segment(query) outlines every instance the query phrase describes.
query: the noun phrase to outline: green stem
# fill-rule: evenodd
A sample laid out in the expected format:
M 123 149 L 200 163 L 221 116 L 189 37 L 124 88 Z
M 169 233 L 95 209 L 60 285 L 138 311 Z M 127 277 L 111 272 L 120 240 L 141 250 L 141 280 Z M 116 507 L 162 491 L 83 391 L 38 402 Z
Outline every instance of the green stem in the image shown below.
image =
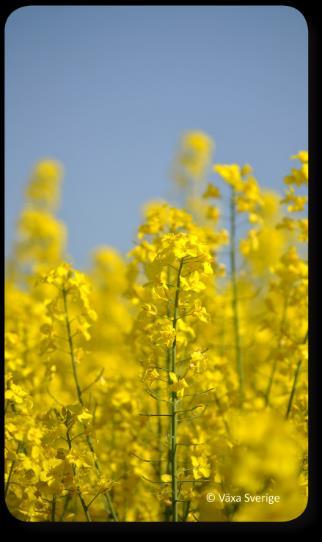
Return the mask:
M 158 416 L 157 417 L 157 428 L 158 446 L 158 450 L 159 460 L 156 465 L 156 473 L 157 479 L 161 480 L 160 479 L 161 475 L 162 457 L 162 419 L 160 415 L 161 413 L 161 402 L 159 398 L 160 390 L 158 387 L 157 391 L 156 389 L 158 398 L 156 407 Z
M 170 350 L 168 347 L 166 354 L 166 368 L 168 372 L 168 383 L 170 386 L 169 371 L 171 371 L 171 359 Z M 167 462 L 166 471 L 167 473 L 171 472 L 171 449 L 170 445 L 168 450 L 167 457 Z M 171 506 L 166 505 L 164 514 L 165 518 L 165 522 L 169 522 L 171 515 Z M 167 284 L 171 283 L 171 270 L 169 266 L 167 268 Z M 170 320 L 171 317 L 171 313 L 170 306 L 168 303 L 167 310 L 167 316 Z
M 60 517 L 60 522 L 63 522 L 64 518 L 68 508 L 68 505 L 71 499 L 71 497 L 68 493 L 65 497 L 64 502 L 62 513 Z
M 184 508 L 185 508 L 184 510 L 183 519 L 184 523 L 186 521 L 190 511 L 191 501 L 189 500 L 187 501 L 186 502 Z
M 5 498 L 6 498 L 9 488 L 11 479 L 14 469 L 16 463 L 16 459 L 12 459 L 14 460 L 12 461 L 8 475 L 8 477 L 7 481 L 5 485 Z M 20 450 L 21 446 L 21 442 L 19 442 L 16 450 L 16 454 L 18 454 Z
M 170 429 L 171 441 L 170 445 L 171 469 L 172 513 L 172 522 L 178 522 L 178 497 L 177 474 L 177 395 L 176 391 L 171 391 L 170 420 L 171 425 Z M 180 281 L 183 264 L 183 259 L 181 259 L 178 271 L 176 287 L 172 325 L 173 329 L 176 331 L 177 324 L 180 288 Z M 171 372 L 176 373 L 176 338 L 175 336 L 171 349 Z
M 77 488 L 77 493 L 83 509 L 86 518 L 88 522 L 92 522 L 91 517 L 88 511 L 88 508 L 81 494 L 81 492 L 79 488 Z M 69 430 L 67 427 L 66 434 L 66 438 L 69 450 L 70 452 L 72 448 L 72 441 L 70 437 Z M 74 464 L 72 467 L 74 476 L 76 475 L 76 468 Z
M 104 494 L 105 501 L 108 507 L 109 511 L 115 522 L 118 522 L 118 517 L 115 511 L 112 500 L 110 494 L 108 490 L 105 490 Z M 95 449 L 93 445 L 91 437 L 88 435 L 86 435 L 86 441 L 89 448 L 93 455 L 94 459 L 94 463 L 96 470 L 99 475 L 101 475 L 101 467 L 96 457 Z
M 278 354 L 281 347 L 281 343 L 283 335 L 283 331 L 286 317 L 286 314 L 288 302 L 288 298 L 287 296 L 284 298 L 283 311 L 280 324 L 280 329 L 278 341 L 277 352 L 276 352 L 269 380 L 265 394 L 264 399 L 265 397 L 265 406 L 269 406 L 269 400 L 272 387 L 277 367 L 278 359 Z
M 68 343 L 72 365 L 73 375 L 76 388 L 77 398 L 82 407 L 83 405 L 82 392 L 78 377 L 77 366 L 75 355 L 73 342 L 71 330 L 71 326 L 69 317 L 67 299 L 67 292 L 64 288 L 62 291 L 63 297 L 65 316 L 65 322 L 66 326 Z
M 8 476 L 7 482 L 5 486 L 5 497 L 6 497 L 8 492 L 11 479 L 12 475 L 16 462 L 16 460 L 14 459 L 11 464 Z
M 88 508 L 84 500 L 80 491 L 79 489 L 78 494 L 84 513 L 86 518 L 88 522 L 92 522 L 91 517 L 89 513 Z
M 300 359 L 297 364 L 295 371 L 293 383 L 289 400 L 285 417 L 287 420 L 291 411 L 295 393 L 298 380 L 299 376 L 300 369 L 302 364 L 302 360 Z M 307 342 L 308 338 L 308 328 L 307 330 L 300 344 L 304 344 Z
M 289 399 L 286 413 L 285 417 L 287 420 L 291 411 L 293 401 L 295 393 L 297 383 L 299 375 L 300 369 L 302 362 L 302 360 L 299 360 L 296 367 L 294 377 L 291 393 Z
M 65 319 L 68 342 L 72 366 L 73 373 L 77 396 L 79 402 L 82 407 L 84 405 L 82 395 L 81 387 L 79 381 L 77 368 L 77 364 L 75 356 L 73 340 L 72 336 L 70 320 L 69 316 L 67 298 L 67 292 L 64 288 L 62 291 L 63 297 L 65 315 Z M 101 468 L 96 456 L 95 450 L 90 436 L 86 434 L 86 440 L 88 447 L 92 453 L 94 457 L 94 462 L 96 470 L 99 476 L 101 475 Z M 108 490 L 105 490 L 104 496 L 106 503 L 108 507 L 109 514 L 112 516 L 114 521 L 119 521 L 117 516 Z M 84 431 L 86 431 L 86 425 L 84 422 L 83 425 Z
M 233 323 L 235 346 L 236 365 L 239 382 L 239 398 L 240 406 L 242 406 L 244 399 L 244 372 L 241 348 L 240 339 L 240 326 L 238 310 L 238 296 L 237 285 L 236 262 L 236 218 L 235 195 L 235 190 L 232 186 L 231 192 L 230 205 L 230 266 L 232 285 L 232 300 L 231 300 L 233 316 Z
M 171 472 L 171 447 L 169 444 L 169 447 L 167 455 L 167 464 L 166 471 L 167 473 Z M 165 521 L 169 523 L 171 515 L 172 510 L 170 505 L 169 507 L 168 504 L 165 509 Z M 169 376 L 169 371 L 171 371 L 171 360 L 170 349 L 167 349 L 167 366 L 168 374 Z M 168 375 L 168 383 L 170 386 L 170 379 Z M 168 309 L 168 317 L 170 317 L 170 314 Z
M 277 367 L 277 357 L 276 355 L 273 364 L 272 369 L 267 387 L 265 395 L 265 406 L 268 406 L 269 402 L 270 395 Z
M 87 509 L 91 508 L 90 507 L 96 499 L 101 493 L 102 492 L 98 492 L 91 500 L 86 506 Z
M 54 495 L 52 499 L 51 514 L 51 521 L 54 522 L 55 522 L 56 506 L 56 496 Z

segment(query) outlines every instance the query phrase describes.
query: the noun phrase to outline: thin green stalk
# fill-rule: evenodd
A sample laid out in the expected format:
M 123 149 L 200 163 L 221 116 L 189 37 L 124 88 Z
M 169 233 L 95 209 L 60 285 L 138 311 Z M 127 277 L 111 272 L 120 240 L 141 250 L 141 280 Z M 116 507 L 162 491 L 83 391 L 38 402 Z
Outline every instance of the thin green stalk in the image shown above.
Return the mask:
M 68 494 L 65 496 L 63 508 L 60 518 L 60 522 L 63 522 L 65 516 L 67 511 L 69 502 L 70 502 L 71 498 L 70 494 Z
M 188 516 L 190 511 L 191 501 L 189 498 L 188 500 L 183 502 L 182 511 L 182 522 L 186 522 Z M 185 453 L 184 466 L 185 470 L 189 472 L 189 462 L 190 460 L 189 447 L 186 447 Z M 194 488 L 194 483 L 193 486 Z
M 233 324 L 235 344 L 236 365 L 239 382 L 239 398 L 240 406 L 242 406 L 244 398 L 244 372 L 241 348 L 240 339 L 240 326 L 238 310 L 238 296 L 237 285 L 236 262 L 236 218 L 235 195 L 235 190 L 232 186 L 231 190 L 230 207 L 230 266 L 232 286 L 232 300 L 231 300 L 233 316 Z
M 67 292 L 64 288 L 62 291 L 63 297 L 65 316 L 65 322 L 66 326 L 68 343 L 72 365 L 73 375 L 76 388 L 77 398 L 82 407 L 83 405 L 82 392 L 78 377 L 77 367 L 75 355 L 73 342 L 70 322 L 68 310 L 67 296 Z
M 105 490 L 104 494 L 103 494 L 110 513 L 113 518 L 113 519 L 116 523 L 118 521 L 118 517 L 115 511 L 112 500 L 110 494 L 108 490 Z M 86 441 L 88 446 L 94 457 L 94 463 L 96 470 L 99 475 L 101 475 L 101 467 L 96 457 L 95 449 L 93 445 L 91 437 L 88 435 L 86 435 Z
M 177 425 L 176 402 L 176 392 L 172 392 L 171 395 L 171 470 L 172 478 L 171 482 L 172 496 L 172 522 L 178 522 L 177 509 L 178 494 L 177 491 Z
M 7 481 L 5 485 L 5 498 L 6 498 L 9 488 L 12 475 L 16 462 L 16 460 L 14 459 L 11 464 L 9 472 Z
M 12 459 L 14 460 L 12 461 L 8 475 L 8 477 L 7 481 L 5 485 L 5 498 L 6 498 L 9 488 L 11 479 L 16 463 L 16 459 Z M 21 442 L 19 442 L 17 447 L 16 452 L 18 454 L 20 450 L 21 446 Z
M 68 308 L 67 296 L 67 292 L 64 288 L 62 291 L 63 297 L 67 335 L 70 354 L 74 379 L 78 401 L 82 407 L 84 405 L 82 396 L 82 392 L 78 376 L 77 365 L 75 355 L 72 335 L 70 322 Z M 90 436 L 86 434 L 86 441 L 88 446 L 94 457 L 94 464 L 97 472 L 100 477 L 101 474 L 101 468 L 96 456 L 95 450 Z M 112 501 L 111 497 L 107 489 L 104 494 L 104 497 L 110 513 L 114 521 L 119 521 L 115 511 Z M 84 430 L 86 430 L 86 424 L 82 423 Z
M 294 377 L 291 393 L 289 399 L 286 413 L 285 417 L 287 420 L 291 411 L 296 388 L 300 370 L 302 362 L 302 360 L 299 360 L 296 367 Z
M 159 460 L 156 464 L 156 474 L 158 480 L 159 478 L 159 481 L 161 477 L 162 455 L 162 419 L 160 415 L 161 413 L 161 402 L 159 398 L 158 398 L 156 407 L 158 416 L 157 417 L 157 428 L 158 446 L 158 450 Z M 159 397 L 160 392 L 159 388 L 155 391 L 157 391 L 157 396 Z
M 55 520 L 56 508 L 56 496 L 54 495 L 52 499 L 51 512 L 51 521 L 53 522 L 57 521 Z
M 170 381 L 169 372 L 171 369 L 171 362 L 170 349 L 168 349 L 167 352 L 167 361 L 168 379 L 168 383 L 170 386 Z M 171 472 L 171 447 L 169 444 L 169 447 L 167 457 L 167 466 L 166 471 L 167 473 Z M 170 519 L 171 515 L 171 506 L 166 506 L 165 511 L 165 520 L 167 523 Z M 168 309 L 168 317 L 170 317 L 170 314 Z
M 278 355 L 275 355 L 274 361 L 273 364 L 272 369 L 268 383 L 264 398 L 265 400 L 265 406 L 268 406 L 269 402 L 270 395 L 274 379 L 277 367 L 278 359 Z M 288 302 L 288 298 L 287 295 L 284 299 L 282 318 L 281 316 L 280 330 L 278 339 L 277 354 L 279 350 L 280 350 L 286 316 Z
M 276 355 L 272 366 L 272 369 L 267 387 L 266 392 L 264 397 L 265 401 L 265 406 L 268 406 L 269 402 L 270 395 L 277 367 L 277 362 L 278 360 Z
M 186 521 L 190 511 L 191 501 L 189 500 L 185 502 L 184 505 L 183 522 L 185 522 Z
M 168 372 L 168 383 L 170 386 L 170 382 L 169 373 L 171 370 L 171 359 L 170 350 L 168 347 L 166 354 L 166 368 Z M 169 446 L 167 457 L 167 462 L 166 471 L 167 473 L 171 472 L 171 447 Z M 171 506 L 167 506 L 166 505 L 164 515 L 165 513 L 165 520 L 167 523 L 170 519 L 171 515 Z M 167 268 L 167 283 L 169 284 L 171 281 L 171 271 L 169 265 Z M 167 316 L 170 320 L 171 316 L 171 312 L 169 304 L 168 303 L 167 310 Z
M 172 506 L 172 522 L 178 522 L 178 496 L 177 473 L 177 395 L 176 391 L 171 391 L 170 420 L 170 432 L 171 440 L 170 444 L 171 456 L 171 484 L 172 500 L 171 498 Z M 180 288 L 180 281 L 183 264 L 183 259 L 181 259 L 178 271 L 176 287 L 172 325 L 174 330 L 176 331 L 177 324 Z M 176 373 L 176 338 L 175 336 L 171 349 L 171 372 Z
M 77 488 L 77 493 L 83 509 L 86 518 L 88 522 L 92 522 L 91 517 L 88 511 L 88 508 L 82 496 L 81 492 L 79 488 Z M 69 450 L 70 452 L 72 448 L 72 441 L 70 437 L 69 430 L 67 427 L 66 434 L 66 438 Z M 74 476 L 75 476 L 76 472 L 76 468 L 74 464 L 72 467 Z
M 298 362 L 295 370 L 293 383 L 289 399 L 286 413 L 285 417 L 287 420 L 291 411 L 295 393 L 298 380 L 301 366 L 302 364 L 302 360 L 301 358 Z M 307 342 L 308 338 L 308 330 L 307 330 L 301 342 L 301 344 L 305 344 Z
M 78 491 L 78 495 L 83 509 L 84 511 L 85 516 L 88 522 L 92 522 L 91 517 L 89 513 L 88 508 L 84 500 L 80 491 Z

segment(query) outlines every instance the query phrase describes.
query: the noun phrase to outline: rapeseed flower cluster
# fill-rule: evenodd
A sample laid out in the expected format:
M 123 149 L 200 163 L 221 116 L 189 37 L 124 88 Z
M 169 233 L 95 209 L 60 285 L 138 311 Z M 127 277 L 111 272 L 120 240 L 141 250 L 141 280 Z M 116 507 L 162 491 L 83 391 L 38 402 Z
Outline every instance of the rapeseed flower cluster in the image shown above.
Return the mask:
M 168 202 L 148 202 L 135 245 L 125 257 L 109 245 L 95 248 L 89 269 L 81 272 L 73 268 L 66 252 L 66 228 L 57 217 L 62 179 L 62 165 L 47 159 L 36 165 L 26 188 L 26 203 L 17 224 L 17 234 L 7 266 L 5 345 L 5 496 L 9 512 L 24 522 L 111 522 L 288 521 L 300 515 L 306 507 L 308 478 L 307 439 L 308 288 L 306 194 L 308 179 L 308 152 L 300 151 L 291 158 L 300 164 L 284 177 L 284 195 L 263 189 L 249 164 L 213 164 L 214 141 L 201 131 L 184 134 L 174 161 L 174 177 L 185 203 L 183 208 Z

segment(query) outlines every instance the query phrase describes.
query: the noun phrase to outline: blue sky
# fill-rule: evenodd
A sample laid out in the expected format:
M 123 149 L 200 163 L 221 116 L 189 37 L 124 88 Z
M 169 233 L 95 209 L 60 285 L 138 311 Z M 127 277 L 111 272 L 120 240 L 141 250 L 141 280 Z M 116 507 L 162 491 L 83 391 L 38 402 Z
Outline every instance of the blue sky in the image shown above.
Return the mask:
M 291 155 L 307 147 L 307 60 L 308 38 L 306 21 L 296 9 L 284 6 L 262 7 L 187 7 L 32 6 L 18 9 L 10 15 L 5 28 L 6 181 L 6 251 L 9 252 L 16 219 L 23 204 L 23 190 L 33 164 L 41 158 L 56 158 L 65 165 L 62 205 L 58 216 L 67 223 L 69 234 L 69 251 L 77 267 L 86 265 L 91 251 L 98 245 L 109 244 L 125 252 L 132 247 L 143 203 L 150 199 L 166 198 L 170 191 L 169 170 L 179 138 L 187 130 L 203 130 L 216 140 L 215 162 L 252 163 L 259 182 L 270 188 L 280 188 L 283 176 L 289 172 Z

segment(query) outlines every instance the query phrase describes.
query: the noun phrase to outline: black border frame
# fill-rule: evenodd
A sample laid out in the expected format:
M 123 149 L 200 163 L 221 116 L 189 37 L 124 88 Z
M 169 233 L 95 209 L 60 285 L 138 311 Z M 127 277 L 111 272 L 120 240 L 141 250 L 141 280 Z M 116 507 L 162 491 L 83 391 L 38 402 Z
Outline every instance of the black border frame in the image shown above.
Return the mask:
M 317 278 L 318 249 L 317 245 L 318 187 L 318 163 L 320 156 L 318 155 L 317 130 L 319 108 L 318 97 L 321 89 L 317 75 L 319 38 L 318 33 L 320 20 L 317 3 L 291 2 L 278 4 L 274 3 L 236 3 L 201 4 L 205 6 L 287 6 L 298 10 L 305 18 L 308 28 L 309 50 L 309 102 L 308 107 L 309 129 L 309 164 L 311 181 L 309 187 L 309 361 L 309 497 L 307 507 L 299 517 L 285 522 L 203 522 L 195 523 L 139 522 L 106 523 L 94 522 L 90 524 L 82 522 L 68 523 L 24 522 L 17 519 L 8 511 L 2 491 L 0 497 L 0 527 L 18 535 L 45 533 L 57 534 L 65 532 L 70 533 L 88 534 L 93 532 L 114 535 L 130 533 L 169 533 L 188 534 L 245 533 L 263 533 L 268 534 L 277 532 L 293 535 L 297 533 L 302 534 L 318 523 L 318 456 L 317 425 L 318 376 L 319 362 L 317 354 L 317 320 L 316 316 L 318 283 Z M 9 15 L 20 8 L 30 6 L 108 6 L 112 5 L 139 6 L 143 5 L 152 6 L 154 4 L 108 4 L 97 2 L 90 4 L 80 2 L 67 4 L 34 2 L 29 3 L 19 2 L 6 2 L 2 9 L 2 21 L 3 37 L 1 44 L 3 51 L 2 58 L 5 59 L 5 25 Z M 4 454 L 1 455 L 1 469 L 4 473 Z M 3 91 L 3 118 L 5 118 L 5 99 Z M 1 369 L 0 376 L 4 390 L 4 375 Z M 4 230 L 4 203 L 2 210 L 3 232 Z M 170 4 L 155 4 L 159 6 L 173 6 Z M 5 61 L 2 75 L 5 80 Z M 5 146 L 2 150 L 4 163 Z M 3 407 L 3 394 L 1 394 L 2 405 Z M 4 438 L 3 430 L 0 437 Z

